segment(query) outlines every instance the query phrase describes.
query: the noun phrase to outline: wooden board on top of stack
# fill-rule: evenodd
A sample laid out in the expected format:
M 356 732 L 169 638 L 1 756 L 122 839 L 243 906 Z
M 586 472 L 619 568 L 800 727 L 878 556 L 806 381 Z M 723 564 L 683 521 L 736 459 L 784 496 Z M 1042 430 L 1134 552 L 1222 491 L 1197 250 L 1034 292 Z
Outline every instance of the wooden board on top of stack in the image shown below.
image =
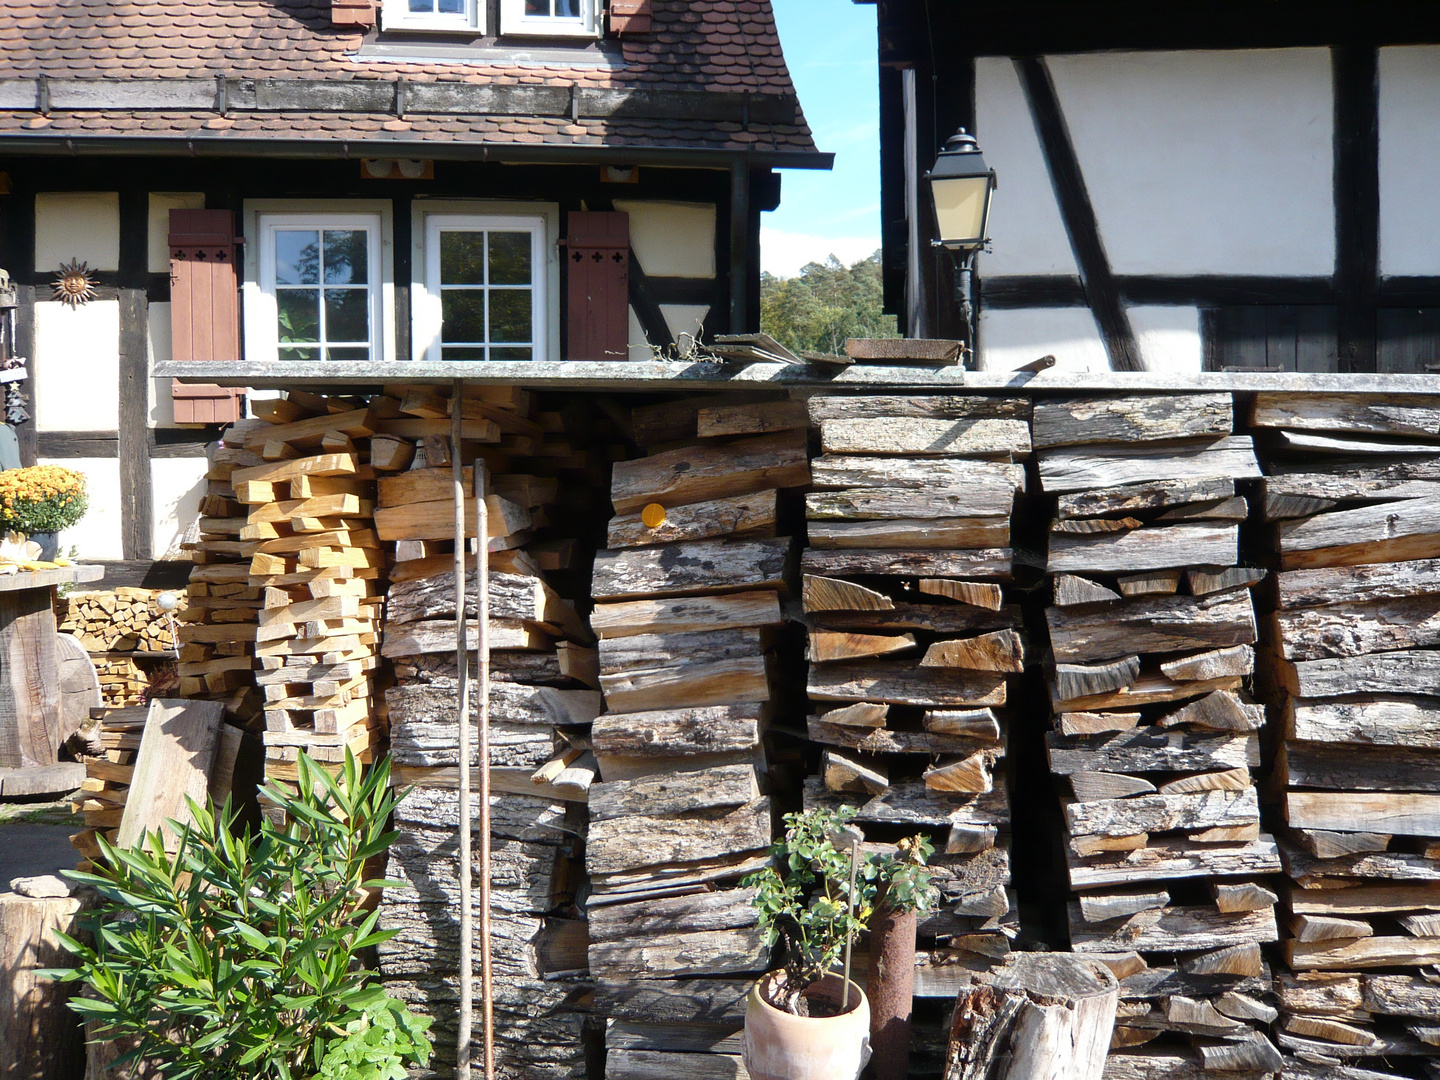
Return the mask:
M 1025 460 L 1030 456 L 1029 401 L 1010 396 L 810 396 L 806 413 L 822 452 L 811 464 L 814 488 L 805 500 L 809 548 L 804 552 L 802 602 L 808 633 L 808 738 L 819 750 L 819 772 L 805 781 L 805 806 L 855 807 L 870 848 L 882 849 L 903 837 L 923 832 L 936 848 L 931 864 L 941 902 L 919 925 L 915 997 L 951 1000 L 973 973 L 1002 962 L 1020 928 L 1010 872 L 1010 811 L 1005 769 L 1010 687 L 1025 667 L 1027 649 L 1017 596 L 1012 595 L 1011 521 L 1016 497 L 1025 490 Z
M 1436 1027 L 1440 996 L 1434 977 L 1440 946 L 1440 693 L 1440 403 L 1436 397 L 1259 393 L 1250 409 L 1264 467 L 1263 512 L 1279 562 L 1273 609 L 1261 618 L 1258 675 L 1279 740 L 1272 785 L 1287 825 L 1278 838 L 1286 873 L 1290 919 L 1284 930 L 1278 1042 L 1287 1053 L 1286 1075 L 1319 1076 L 1325 1066 L 1358 1074 L 1434 1075 L 1440 1055 Z
M 1103 959 L 1121 979 L 1121 1002 L 1106 1076 L 1148 1075 L 1179 1061 L 1189 1075 L 1263 1076 L 1278 1071 L 1282 1058 L 1263 1030 L 1275 1016 L 1261 944 L 1276 940 L 1275 894 L 1257 877 L 1279 869 L 1275 842 L 1259 828 L 1259 797 L 1250 771 L 1259 766 L 1263 708 L 1249 702 L 1243 688 L 1254 668 L 1255 620 L 1250 591 L 1266 574 L 1239 565 L 1239 530 L 1249 505 L 1234 483 L 1260 475 L 1250 437 L 1233 435 L 1234 401 L 1224 393 L 1038 400 L 1031 421 L 1041 487 L 1055 497 L 1049 538 L 1048 679 L 1054 725 L 1046 740 L 1051 771 L 1069 781 L 1063 801 L 1072 900 L 1069 909 L 1071 948 Z
M 648 455 L 614 464 L 607 547 L 596 555 L 591 583 L 605 713 L 594 722 L 592 739 L 600 776 L 591 793 L 587 861 L 591 890 L 587 905 L 590 973 L 596 982 L 595 1012 L 607 1018 L 607 1076 L 627 1076 L 642 1066 L 662 1075 L 730 1075 L 736 1067 L 742 1003 L 752 977 L 769 966 L 750 893 L 739 880 L 763 865 L 774 827 L 764 740 L 773 702 L 786 691 L 773 683 L 769 655 L 782 646 L 783 604 L 796 593 L 792 538 L 780 535 L 787 490 L 806 487 L 810 479 L 803 406 L 753 395 L 714 395 L 638 407 L 631 412 L 631 432 Z
M 461 456 L 467 532 L 465 611 L 469 649 L 478 648 L 478 494 L 484 494 L 489 572 L 491 859 L 497 1061 L 503 1074 L 584 1077 L 583 1015 L 574 1006 L 586 968 L 585 924 L 573 909 L 583 875 L 584 808 L 596 770 L 589 744 L 591 723 L 600 711 L 593 635 L 571 599 L 560 596 L 553 582 L 569 581 L 577 528 L 598 518 L 585 499 L 604 499 L 595 471 L 611 452 L 606 433 L 591 429 L 587 447 L 572 446 L 569 430 L 587 426 L 585 420 L 541 408 L 536 396 L 514 387 L 465 387 L 459 402 L 463 426 Z M 394 775 L 413 790 L 398 810 L 388 876 L 407 883 L 382 897 L 381 926 L 399 933 L 379 948 L 380 970 L 387 989 L 437 1020 L 437 1062 L 453 1064 L 460 880 L 455 863 L 459 770 L 458 748 L 452 412 L 457 404 L 448 387 L 391 387 L 400 411 L 371 442 L 371 464 L 377 472 L 375 524 L 378 539 L 392 562 L 381 653 L 394 667 L 394 684 L 385 691 Z M 478 763 L 479 686 L 472 683 L 469 704 L 471 768 Z

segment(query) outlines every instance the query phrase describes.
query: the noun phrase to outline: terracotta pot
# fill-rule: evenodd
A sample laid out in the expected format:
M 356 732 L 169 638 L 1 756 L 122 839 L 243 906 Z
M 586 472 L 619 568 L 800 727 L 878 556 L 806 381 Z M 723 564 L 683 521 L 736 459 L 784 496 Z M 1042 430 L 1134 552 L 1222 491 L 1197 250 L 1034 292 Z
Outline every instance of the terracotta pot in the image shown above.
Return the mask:
M 849 1009 L 841 1015 L 821 1017 L 799 1017 L 771 1006 L 761 988 L 784 981 L 784 971 L 773 971 L 757 982 L 747 998 L 743 1047 L 744 1064 L 752 1080 L 856 1080 L 870 1057 L 870 1009 L 864 993 L 854 982 L 850 982 Z M 830 974 L 804 991 L 806 998 L 840 1003 L 843 981 L 839 974 Z

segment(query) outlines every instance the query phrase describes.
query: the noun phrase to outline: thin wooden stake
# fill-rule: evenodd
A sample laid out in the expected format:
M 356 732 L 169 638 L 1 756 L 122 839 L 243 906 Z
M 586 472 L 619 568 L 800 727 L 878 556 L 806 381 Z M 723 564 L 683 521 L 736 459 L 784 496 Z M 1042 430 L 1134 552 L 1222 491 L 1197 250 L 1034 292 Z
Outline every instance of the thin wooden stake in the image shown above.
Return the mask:
M 470 1080 L 473 1000 L 472 975 L 472 868 L 471 845 L 469 702 L 466 602 L 466 539 L 465 520 L 466 493 L 461 459 L 462 411 L 459 407 L 462 383 L 457 379 L 452 387 L 456 405 L 452 408 L 452 477 L 454 508 L 454 562 L 456 622 L 458 762 L 459 766 L 458 877 L 460 888 L 459 1002 L 456 1080 Z
M 493 969 L 491 943 L 491 868 L 489 706 L 490 678 L 488 560 L 488 475 L 484 462 L 478 461 L 473 465 L 477 513 L 478 577 L 477 588 L 479 708 L 480 832 L 481 856 L 480 900 L 481 920 L 481 950 L 485 1071 L 485 1080 L 495 1080 L 493 992 Z M 456 414 L 461 414 L 457 383 Z

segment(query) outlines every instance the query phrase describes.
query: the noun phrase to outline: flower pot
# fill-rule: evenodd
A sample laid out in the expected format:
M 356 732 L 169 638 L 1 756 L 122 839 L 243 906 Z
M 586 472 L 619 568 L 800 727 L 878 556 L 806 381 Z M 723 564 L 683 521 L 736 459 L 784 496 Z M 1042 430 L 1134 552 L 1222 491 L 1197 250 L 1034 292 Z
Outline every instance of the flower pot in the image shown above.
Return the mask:
M 52 561 L 58 556 L 59 542 L 59 534 L 55 532 L 36 532 L 27 534 L 26 539 L 39 545 L 40 551 L 38 561 Z
M 836 1016 L 798 1017 L 771 1005 L 762 989 L 785 979 L 784 971 L 774 971 L 759 979 L 747 997 L 743 1046 L 743 1061 L 752 1080 L 856 1080 L 870 1057 L 870 1008 L 863 992 L 852 980 L 847 1011 Z M 844 980 L 833 973 L 806 989 L 805 996 L 812 1000 L 829 1000 L 839 1006 Z

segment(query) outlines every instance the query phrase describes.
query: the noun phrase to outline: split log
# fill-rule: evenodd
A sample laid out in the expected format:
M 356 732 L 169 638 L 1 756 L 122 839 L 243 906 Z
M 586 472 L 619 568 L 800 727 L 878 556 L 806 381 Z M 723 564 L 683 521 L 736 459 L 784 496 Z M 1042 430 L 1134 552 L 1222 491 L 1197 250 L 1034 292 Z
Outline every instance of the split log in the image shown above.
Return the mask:
M 820 715 L 818 719 L 825 723 L 852 726 L 862 728 L 878 728 L 884 726 L 890 708 L 889 704 L 861 702 L 852 705 L 830 710 Z
M 84 1068 L 85 1048 L 82 1020 L 66 1006 L 76 987 L 36 976 L 37 969 L 66 966 L 72 961 L 53 934 L 57 931 L 76 935 L 75 921 L 84 904 L 71 896 L 36 898 L 3 891 L 0 895 L 0 969 L 6 973 L 0 988 L 0 1075 L 31 1080 L 61 1080 L 79 1075 Z
M 1162 909 L 1170 905 L 1170 894 L 1164 890 L 1152 893 L 1096 895 L 1081 896 L 1078 902 L 1081 915 L 1086 923 L 1103 922 L 1136 914 L 1143 911 Z
M 1375 395 L 1353 394 L 1317 395 L 1291 392 L 1268 391 L 1255 394 L 1249 420 L 1254 426 L 1323 431 L 1356 432 L 1377 435 L 1435 438 L 1440 430 L 1440 409 L 1433 398 L 1422 395 Z
M 1398 600 L 1440 595 L 1440 558 L 1411 561 L 1287 571 L 1276 576 L 1278 602 L 1282 609 L 1304 608 L 1331 605 L 1339 600 L 1349 604 L 1362 604 L 1385 600 Z
M 1148 571 L 1143 573 L 1125 575 L 1117 578 L 1117 586 L 1122 596 L 1131 597 L 1158 595 L 1172 595 L 1177 594 L 1183 571 L 1178 569 Z
M 1296 915 L 1291 918 L 1290 927 L 1291 935 L 1296 941 L 1307 942 L 1349 940 L 1374 936 L 1374 929 L 1369 923 L 1358 920 L 1329 917 L 1325 916 Z
M 611 713 L 595 718 L 590 740 L 597 754 L 654 757 L 662 757 L 750 750 L 759 745 L 759 732 L 764 706 L 757 704 L 738 704 L 657 712 Z
M 778 492 L 770 490 L 751 494 L 667 508 L 662 521 L 657 525 L 646 524 L 640 513 L 620 514 L 609 520 L 606 543 L 610 549 L 632 548 L 680 542 L 690 542 L 719 537 L 742 538 L 775 536 Z
M 732 630 L 686 634 L 649 634 L 601 641 L 599 647 L 601 670 L 600 682 L 609 708 L 622 712 L 730 704 L 768 699 L 769 691 L 759 630 Z
M 1203 570 L 1193 568 L 1187 571 L 1187 587 L 1193 596 L 1206 596 L 1238 589 L 1248 589 L 1264 580 L 1268 571 L 1244 567 L 1229 567 L 1223 569 Z
M 1279 611 L 1276 616 L 1283 654 L 1287 659 L 1304 660 L 1418 648 L 1440 643 L 1440 596 L 1423 596 L 1411 598 L 1360 603 L 1340 602 L 1326 607 Z
M 1323 514 L 1278 526 L 1277 537 L 1283 570 L 1430 559 L 1440 555 L 1440 498 L 1422 498 L 1369 506 Z
M 1265 721 L 1265 711 L 1263 707 L 1244 703 L 1232 692 L 1222 690 L 1210 693 L 1157 720 L 1157 727 L 1170 728 L 1186 725 L 1217 731 L 1244 732 L 1259 731 Z
M 1055 659 L 1060 662 L 1080 662 L 1118 658 L 1140 652 L 1160 652 L 1250 644 L 1256 641 L 1256 626 L 1249 594 L 1242 592 L 1209 598 L 1165 597 L 1128 600 L 1097 609 L 1046 609 Z
M 1018 604 L 1007 605 L 996 611 L 966 606 L 955 606 L 924 603 L 914 604 L 896 601 L 892 607 L 868 611 L 835 610 L 812 613 L 814 623 L 827 629 L 860 630 L 922 630 L 940 634 L 951 634 L 1013 628 L 1022 626 L 1021 610 Z
M 1063 736 L 1083 736 L 1135 730 L 1141 718 L 1141 712 L 1068 712 L 1059 714 L 1056 719 L 1056 727 Z
M 1255 734 L 1234 735 L 1192 732 L 1162 731 L 1149 727 L 1117 734 L 1073 737 L 1053 732 L 1046 733 L 1047 751 L 1052 771 L 1061 775 L 1071 775 L 1093 770 L 1116 772 L 1145 772 L 1219 770 L 1259 765 L 1259 741 Z
M 596 604 L 590 616 L 590 625 L 596 634 L 605 639 L 643 634 L 679 634 L 703 631 L 778 625 L 782 620 L 777 592 L 767 590 L 725 594 L 720 596 L 678 597 L 652 600 L 635 600 Z
M 1440 749 L 1440 709 L 1431 698 L 1388 697 L 1359 702 L 1325 702 L 1309 703 L 1302 699 L 1294 701 L 1284 728 L 1285 737 L 1317 743 L 1350 743 Z
M 1230 914 L 1225 914 L 1204 906 L 1177 906 L 1139 912 L 1102 928 L 1091 929 L 1084 919 L 1077 901 L 1069 904 L 1072 946 L 1077 952 L 1088 953 L 1133 950 L 1147 952 L 1199 951 L 1276 941 L 1279 935 L 1273 909 Z
M 994 584 L 942 579 L 922 578 L 919 583 L 919 589 L 922 594 L 940 596 L 965 604 L 991 611 L 1000 611 L 1003 606 L 1003 597 L 1001 587 Z
M 708 594 L 769 588 L 785 590 L 786 567 L 792 550 L 789 538 L 773 540 L 708 540 L 621 551 L 604 551 L 596 553 L 590 591 L 595 600 L 615 600 L 683 594 Z
M 1013 954 L 1004 965 L 979 976 L 975 984 L 960 991 L 952 1019 L 943 1080 L 1046 1080 L 1057 1076 L 1073 1080 L 1101 1080 L 1119 999 L 1119 985 L 1114 975 L 1101 964 L 1066 954 Z
M 1253 824 L 1259 821 L 1258 797 L 1254 788 L 1241 791 L 1216 791 L 1170 795 L 1147 795 L 1128 799 L 1080 803 L 1065 801 L 1063 807 L 1067 826 L 1072 836 L 1087 835 L 1126 836 L 1147 832 L 1202 829 Z
M 1235 496 L 1234 480 L 1215 476 L 1191 479 L 1157 480 L 1088 490 L 1082 489 L 1060 494 L 1057 500 L 1057 515 L 1061 519 L 1087 518 L 1105 514 L 1128 513 L 1223 500 Z
M 750 435 L 807 428 L 809 424 L 808 411 L 805 401 L 781 400 L 777 401 L 703 407 L 696 412 L 696 436 L 704 438 L 732 435 Z
M 883 594 L 848 581 L 808 573 L 803 575 L 803 604 L 806 612 L 836 611 L 876 611 L 894 609 L 894 601 Z
M 1061 700 L 1091 697 L 1133 685 L 1140 675 L 1140 659 L 1138 655 L 1130 655 L 1104 663 L 1083 665 L 1059 663 L 1054 665 L 1051 679 L 1053 696 Z
M 919 669 L 892 663 L 872 662 L 815 666 L 810 669 L 807 682 L 807 691 L 812 699 L 827 700 L 878 702 L 901 705 L 982 707 L 1004 705 L 1006 700 L 1006 680 L 1000 673 L 974 672 L 936 668 Z
M 1347 833 L 1302 829 L 1291 829 L 1288 834 L 1301 848 L 1320 859 L 1328 859 L 1364 853 L 1383 852 L 1387 850 L 1392 839 L 1390 834 L 1366 832 Z
M 1006 547 L 1010 538 L 1009 517 L 960 518 L 939 517 L 931 519 L 924 518 L 857 521 L 810 521 L 807 530 L 812 550 L 903 549 L 914 551 L 943 551 L 975 549 L 988 550 Z
M 1358 969 L 1432 965 L 1440 961 L 1440 939 L 1407 937 L 1377 937 L 1337 941 L 1304 942 L 1291 939 L 1282 943 L 1286 961 L 1295 971 L 1344 971 Z
M 676 815 L 635 815 L 590 823 L 586 848 L 586 865 L 591 874 L 607 874 L 674 863 L 687 863 L 759 850 L 768 846 L 771 838 L 771 812 L 769 798 L 762 798 L 742 806 L 699 811 Z
M 1017 673 L 1024 670 L 1024 640 L 1017 631 L 1003 630 L 968 639 L 943 641 L 931 645 L 920 662 L 920 666 Z
M 1227 676 L 1212 680 L 1177 682 L 1160 675 L 1147 675 L 1138 679 L 1133 685 L 1109 692 L 1075 699 L 1059 699 L 1052 688 L 1052 707 L 1059 711 L 1094 711 L 1133 708 L 1160 703 L 1185 700 L 1218 690 L 1236 690 L 1242 685 L 1242 678 L 1238 676 Z
M 967 483 L 963 489 L 951 491 L 904 487 L 854 487 L 841 490 L 816 492 L 805 496 L 806 516 L 810 521 L 840 520 L 953 518 L 962 519 L 1009 517 L 1015 496 L 1014 485 L 999 477 L 989 483 Z
M 1184 395 L 1110 396 L 1037 400 L 1033 408 L 1032 425 L 1034 445 L 1037 450 L 1084 444 L 1129 443 L 1229 435 L 1233 429 L 1233 398 L 1227 393 Z
M 651 978 L 673 975 L 718 975 L 763 972 L 768 965 L 769 949 L 759 928 L 747 928 L 674 932 L 590 944 L 588 953 L 589 968 L 593 976 Z
M 811 480 L 804 432 L 785 432 L 736 441 L 720 446 L 685 447 L 626 462 L 616 462 L 612 470 L 611 499 L 617 514 L 633 513 L 652 501 L 670 507 L 748 494 L 769 489 L 806 486 Z
M 1045 451 L 1037 454 L 1042 490 L 1048 493 L 1064 493 L 1158 481 L 1259 478 L 1262 474 L 1249 436 L 1229 436 L 1217 439 L 1190 440 L 1157 446 L 1142 444 L 1107 447 L 1085 447 Z
M 1345 791 L 1396 792 L 1440 792 L 1440 751 L 1402 747 L 1359 747 L 1351 745 L 1291 741 L 1286 743 L 1276 762 L 1276 774 L 1280 782 L 1291 787 L 1311 787 Z
M 1067 574 L 1055 574 L 1052 581 L 1052 600 L 1055 605 L 1061 607 L 1068 607 L 1091 603 L 1104 602 L 1121 599 L 1120 594 L 1085 578 Z
M 886 823 L 923 826 L 1007 826 L 1011 815 L 1003 786 L 991 792 L 970 797 L 937 795 L 918 783 L 891 784 L 887 791 L 857 806 L 856 820 L 862 823 Z M 816 806 L 831 808 L 856 804 L 854 799 L 826 791 L 820 778 L 811 776 L 804 781 L 804 805 L 806 809 Z
M 1047 568 L 1052 572 L 1091 573 L 1121 573 L 1136 570 L 1154 570 L 1195 565 L 1232 566 L 1238 561 L 1238 525 L 1181 524 L 1168 526 L 1152 526 L 1125 532 L 1084 535 L 1053 534 L 1050 538 Z
M 1310 884 L 1334 877 L 1352 877 L 1382 879 L 1394 881 L 1440 881 L 1440 865 L 1422 855 L 1399 852 L 1365 852 L 1339 857 L 1316 857 L 1291 844 L 1285 844 L 1281 849 L 1285 871 L 1294 880 L 1303 884 Z
M 1137 882 L 1192 877 L 1230 876 L 1272 873 L 1280 870 L 1281 862 L 1275 843 L 1263 835 L 1260 840 L 1244 844 L 1220 845 L 1198 844 L 1188 840 L 1153 839 L 1141 850 L 1123 851 L 1083 858 L 1068 850 L 1067 857 L 1071 887 L 1077 889 L 1132 885 Z
M 992 489 L 998 487 L 1008 488 L 1012 497 L 1025 489 L 1024 465 L 982 460 L 825 455 L 811 461 L 813 488 L 824 490 L 857 489 L 893 490 L 902 488 L 948 495 L 962 495 L 971 488 Z M 1009 502 L 1002 509 L 994 512 L 1009 514 Z
M 822 451 L 827 454 L 857 453 L 879 455 L 956 456 L 991 458 L 1009 461 L 1028 456 L 1031 448 L 1030 425 L 1024 420 L 987 418 L 948 420 L 919 417 L 900 417 L 883 416 L 872 418 L 851 418 L 820 421 Z
M 811 425 L 839 419 L 912 418 L 938 419 L 1001 418 L 1027 420 L 1031 417 L 1031 401 L 1025 397 L 999 397 L 983 395 L 878 395 L 866 393 L 854 395 L 817 394 L 807 400 Z
M 832 724 L 811 716 L 807 723 L 808 738 L 813 742 L 871 753 L 962 754 L 969 755 L 984 750 L 992 761 L 1003 753 L 1003 748 L 992 740 L 929 732 L 894 731 L 883 728 L 869 728 Z
M 735 765 L 632 780 L 598 783 L 590 788 L 588 803 L 592 823 L 620 817 L 665 814 L 747 804 L 760 797 L 755 767 L 747 765 Z
M 1216 899 L 1217 909 L 1224 913 L 1259 910 L 1276 905 L 1279 899 L 1277 895 L 1257 884 L 1248 882 L 1237 884 L 1213 884 L 1211 888 Z
M 822 753 L 821 772 L 827 791 L 838 792 L 866 793 L 877 796 L 889 788 L 888 774 L 882 765 L 871 765 L 828 749 Z
M 806 550 L 801 558 L 803 572 L 827 576 L 848 575 L 871 575 L 933 577 L 967 577 L 997 580 L 1009 580 L 1012 567 L 1012 551 L 1007 548 L 947 551 L 853 550 Z
M 891 635 L 876 635 L 855 633 L 844 631 L 812 630 L 808 637 L 807 659 L 813 663 L 820 663 L 871 658 L 907 651 L 916 647 L 916 640 L 913 634 Z
M 987 742 L 999 742 L 1001 735 L 999 723 L 991 709 L 959 710 L 927 710 L 922 720 L 925 731 L 953 735 L 961 735 Z
M 1286 821 L 1293 827 L 1345 832 L 1382 830 L 1390 834 L 1425 836 L 1440 835 L 1440 795 L 1378 792 L 1371 793 L 1334 791 L 1314 792 L 1289 791 L 1285 798 Z
M 1158 790 L 1163 794 L 1172 794 L 1213 790 L 1243 790 L 1252 785 L 1252 780 L 1248 767 L 1237 767 L 1232 769 L 1210 772 L 1205 772 L 1179 778 L 1160 784 Z
M 1162 522 L 1196 521 L 1201 520 L 1244 522 L 1249 517 L 1249 501 L 1245 498 L 1239 496 L 1214 502 L 1195 504 L 1171 509 L 1162 514 L 1155 520 Z
M 657 935 L 745 928 L 756 924 L 758 913 L 754 905 L 755 890 L 742 888 L 697 893 L 630 904 L 610 904 L 591 907 L 588 912 L 589 938 L 592 943 L 619 941 L 632 937 L 652 937 Z
M 1246 676 L 1254 673 L 1254 650 L 1248 644 L 1210 651 L 1177 659 L 1162 661 L 1159 669 L 1168 678 L 1180 681 L 1195 680 L 1207 680 L 1231 676 Z

